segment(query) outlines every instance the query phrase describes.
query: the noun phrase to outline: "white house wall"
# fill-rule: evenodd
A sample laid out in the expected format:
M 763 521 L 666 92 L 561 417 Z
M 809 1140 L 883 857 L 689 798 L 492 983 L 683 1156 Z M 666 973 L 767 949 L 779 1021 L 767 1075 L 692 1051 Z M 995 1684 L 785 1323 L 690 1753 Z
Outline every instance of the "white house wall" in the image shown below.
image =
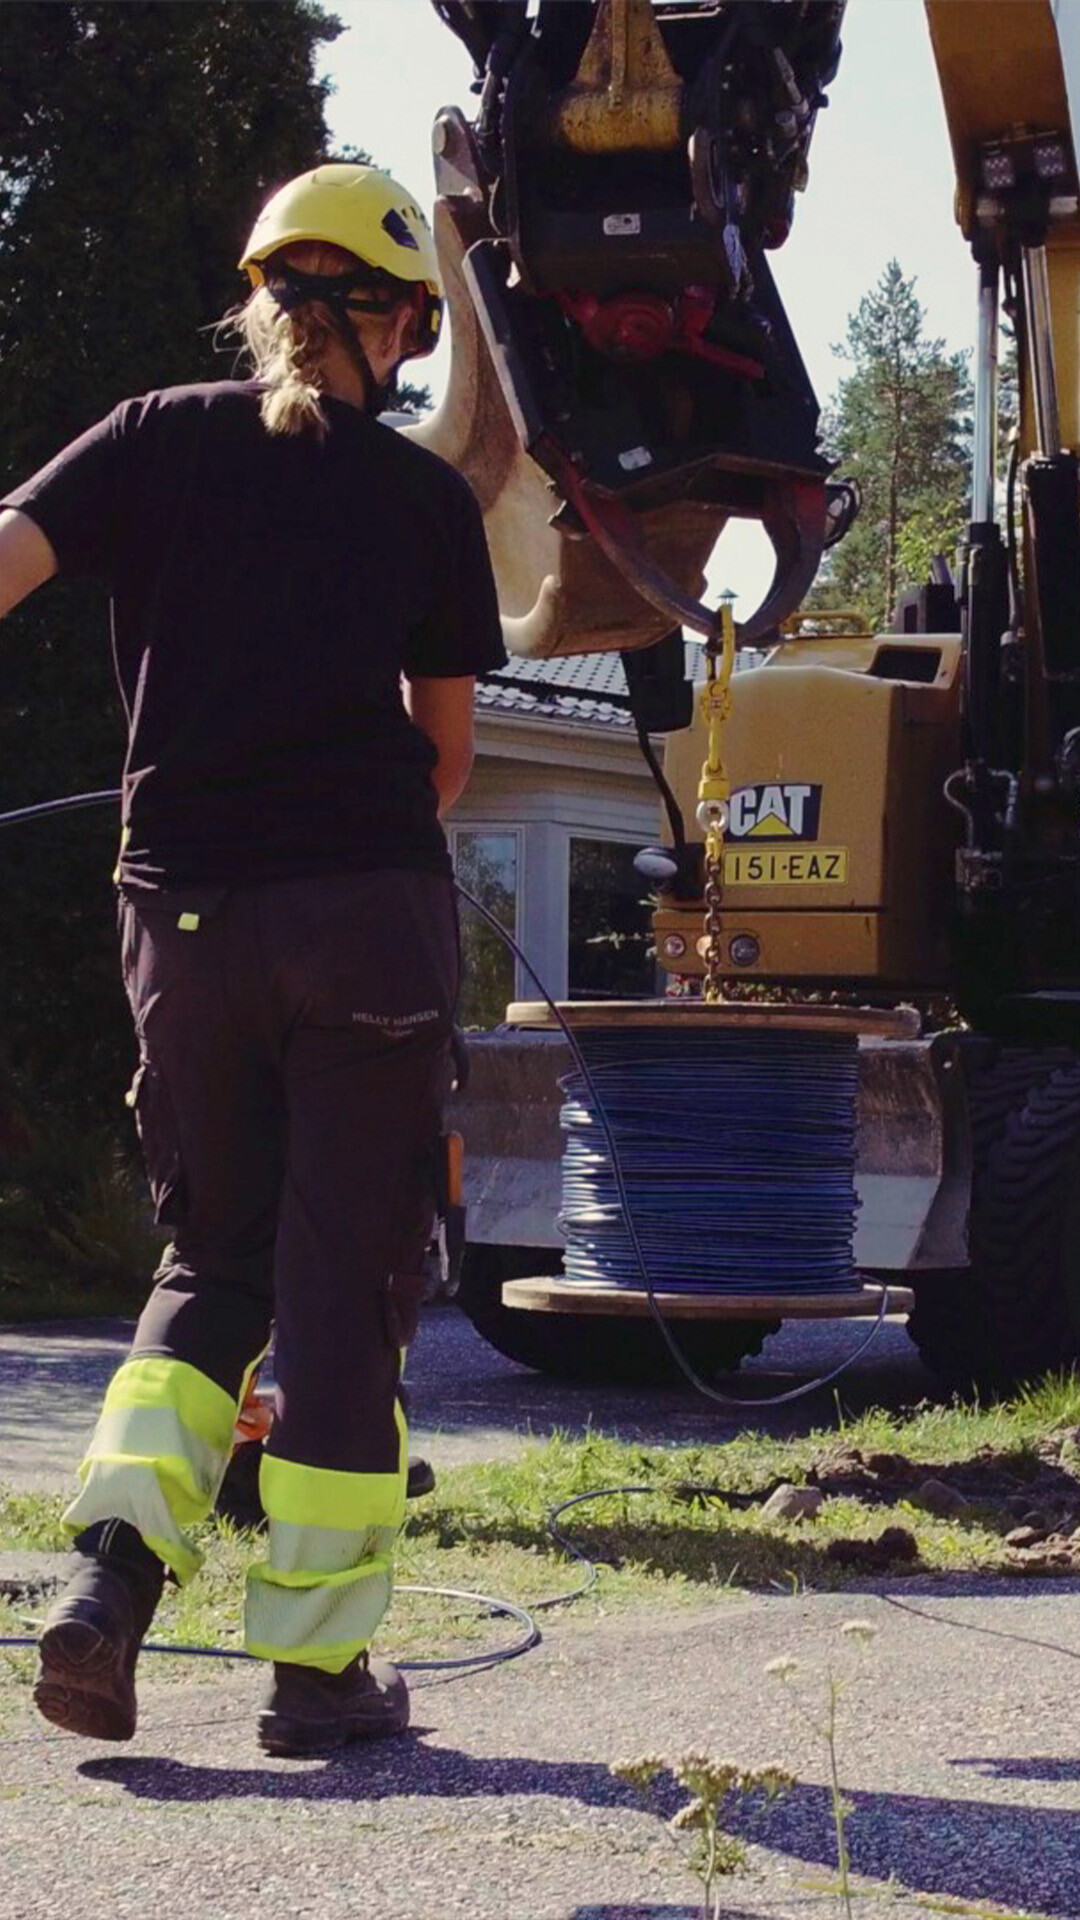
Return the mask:
M 557 722 L 547 717 L 525 720 L 477 712 L 475 765 L 467 787 L 448 820 L 450 827 L 474 831 L 514 828 L 521 834 L 517 937 L 555 998 L 567 997 L 569 846 L 571 837 L 589 837 L 643 846 L 659 838 L 661 804 L 631 729 Z M 536 986 L 519 965 L 514 993 L 521 998 L 536 998 Z

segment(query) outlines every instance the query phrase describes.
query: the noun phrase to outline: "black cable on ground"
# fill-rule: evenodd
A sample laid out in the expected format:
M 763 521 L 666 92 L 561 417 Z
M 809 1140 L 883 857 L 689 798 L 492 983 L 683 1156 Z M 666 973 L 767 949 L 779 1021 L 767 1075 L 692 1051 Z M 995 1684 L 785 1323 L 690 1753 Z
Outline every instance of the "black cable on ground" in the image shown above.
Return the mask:
M 491 1618 L 507 1616 L 519 1622 L 525 1630 L 521 1638 L 508 1646 L 473 1655 L 437 1660 L 403 1660 L 394 1662 L 401 1672 L 454 1672 L 496 1666 L 520 1657 L 540 1643 L 541 1635 L 530 1611 L 502 1597 L 445 1587 L 403 1584 L 395 1588 L 395 1593 L 409 1593 L 462 1601 L 482 1606 Z M 178 1645 L 149 1640 L 142 1645 L 142 1653 L 266 1664 L 243 1649 Z M 38 1645 L 35 1635 L 0 1636 L 0 1648 L 33 1649 Z M 549 1606 L 558 1602 L 540 1602 Z
M 561 1028 L 594 1103 L 605 1136 L 626 1227 L 646 1291 L 651 1312 L 674 1359 L 694 1388 L 716 1404 L 735 1408 L 785 1405 L 829 1384 L 849 1368 L 871 1344 L 884 1320 L 888 1305 L 888 1290 L 884 1289 L 878 1316 L 869 1335 L 846 1361 L 822 1377 L 780 1395 L 748 1399 L 721 1394 L 703 1381 L 685 1358 L 669 1330 L 657 1301 L 635 1222 L 615 1138 L 595 1082 L 573 1032 L 525 953 L 502 923 L 457 881 L 457 892 L 487 922 L 525 968 Z M 526 1634 L 508 1648 L 447 1660 L 398 1662 L 404 1672 L 455 1672 L 494 1666 L 519 1657 L 539 1643 L 541 1636 L 532 1613 L 572 1602 L 586 1594 L 599 1579 L 599 1565 L 556 1529 L 554 1523 L 563 1512 L 582 1503 L 614 1493 L 639 1494 L 657 1491 L 651 1487 L 629 1487 L 593 1490 L 573 1497 L 552 1510 L 546 1523 L 551 1538 L 566 1552 L 589 1568 L 588 1576 L 580 1587 L 535 1603 L 531 1612 L 503 1598 L 448 1588 L 405 1585 L 397 1590 L 461 1600 L 485 1607 L 491 1616 L 508 1616 L 521 1622 Z M 78 794 L 0 814 L 0 827 L 59 813 L 116 801 L 120 796 L 118 789 Z M 173 1656 L 247 1661 L 255 1658 L 242 1650 L 176 1646 L 150 1641 L 143 1651 Z M 31 1648 L 38 1644 L 33 1636 L 0 1636 L 0 1648 Z

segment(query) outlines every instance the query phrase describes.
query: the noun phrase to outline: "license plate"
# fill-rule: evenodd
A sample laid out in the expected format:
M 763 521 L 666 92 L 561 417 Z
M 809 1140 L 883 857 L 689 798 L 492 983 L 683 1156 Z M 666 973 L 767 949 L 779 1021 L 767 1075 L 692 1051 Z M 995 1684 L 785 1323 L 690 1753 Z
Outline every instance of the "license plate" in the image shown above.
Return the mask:
M 757 848 L 727 845 L 724 854 L 724 882 L 729 886 L 812 885 L 833 885 L 846 883 L 848 875 L 848 848 L 808 846 Z

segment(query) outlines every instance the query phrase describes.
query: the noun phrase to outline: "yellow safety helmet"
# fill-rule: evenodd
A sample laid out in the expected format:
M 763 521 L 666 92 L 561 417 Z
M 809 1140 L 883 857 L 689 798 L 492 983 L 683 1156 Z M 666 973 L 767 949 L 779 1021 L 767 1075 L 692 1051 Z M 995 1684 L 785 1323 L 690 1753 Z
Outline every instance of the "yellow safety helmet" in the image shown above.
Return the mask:
M 424 291 L 418 304 L 420 343 L 405 357 L 421 357 L 433 351 L 441 329 L 443 294 L 435 243 L 427 220 L 410 194 L 387 174 L 373 167 L 347 163 L 327 163 L 299 176 L 279 188 L 260 213 L 239 264 L 255 288 L 265 283 L 263 263 L 283 246 L 302 241 L 323 241 L 343 248 L 377 271 Z

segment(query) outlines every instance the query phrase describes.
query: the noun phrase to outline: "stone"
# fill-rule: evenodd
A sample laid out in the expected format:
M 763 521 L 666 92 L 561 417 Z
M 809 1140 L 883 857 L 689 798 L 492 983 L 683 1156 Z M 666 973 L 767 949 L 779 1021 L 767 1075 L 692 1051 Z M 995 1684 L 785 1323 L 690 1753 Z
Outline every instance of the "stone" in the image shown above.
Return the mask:
M 1047 1569 L 1047 1555 L 1039 1548 L 1033 1549 L 1011 1550 L 1008 1560 L 1008 1569 L 1011 1573 L 1035 1576 L 1045 1573 Z
M 761 1508 L 762 1517 L 769 1520 L 800 1521 L 817 1516 L 824 1503 L 824 1496 L 820 1489 L 813 1487 L 798 1487 L 790 1483 L 784 1483 L 774 1491 Z
M 940 1479 L 930 1478 L 921 1483 L 914 1498 L 928 1512 L 938 1517 L 949 1519 L 958 1519 L 971 1514 L 970 1503 L 958 1490 Z
M 1007 1512 L 1019 1522 L 1023 1521 L 1030 1508 L 1029 1495 L 1012 1495 L 1005 1498 L 1004 1505 Z
M 826 1558 L 839 1565 L 863 1571 L 884 1572 L 896 1564 L 915 1562 L 918 1558 L 918 1546 L 915 1537 L 904 1527 L 890 1526 L 874 1539 L 841 1538 L 832 1540 L 826 1548 Z
M 1048 1536 L 1047 1529 L 1025 1525 L 1011 1530 L 1005 1537 L 1005 1545 L 1016 1551 L 1026 1550 L 1044 1543 Z
M 1038 1530 L 1045 1534 L 1050 1531 L 1050 1522 L 1044 1510 L 1029 1507 L 1020 1518 L 1020 1525 Z
M 885 1452 L 870 1452 L 865 1456 L 864 1465 L 869 1472 L 884 1478 L 894 1478 L 911 1471 L 911 1463 L 901 1454 Z
M 1074 1574 L 1077 1569 L 1077 1554 L 1075 1548 L 1058 1544 L 1052 1539 L 1036 1546 L 1009 1550 L 1007 1564 L 1009 1572 L 1030 1575 Z
M 60 1588 L 70 1576 L 72 1568 L 70 1552 L 43 1552 L 28 1550 L 0 1551 L 0 1597 L 14 1602 L 33 1601 L 49 1596 Z
M 877 1544 L 879 1550 L 891 1560 L 916 1561 L 919 1553 L 918 1544 L 914 1534 L 904 1527 L 895 1525 L 886 1528 L 878 1537 Z

